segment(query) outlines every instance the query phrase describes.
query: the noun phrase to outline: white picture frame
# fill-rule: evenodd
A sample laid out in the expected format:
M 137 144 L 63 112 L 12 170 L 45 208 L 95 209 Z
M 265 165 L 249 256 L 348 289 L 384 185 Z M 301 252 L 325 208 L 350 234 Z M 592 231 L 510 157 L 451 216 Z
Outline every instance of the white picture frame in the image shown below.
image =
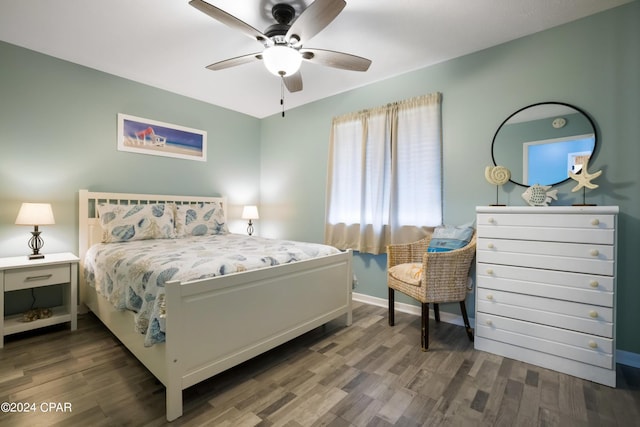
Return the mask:
M 117 131 L 117 150 L 122 151 L 143 154 L 177 158 L 189 160 L 207 161 L 207 132 L 183 126 L 166 123 L 120 113 L 117 116 L 118 120 Z

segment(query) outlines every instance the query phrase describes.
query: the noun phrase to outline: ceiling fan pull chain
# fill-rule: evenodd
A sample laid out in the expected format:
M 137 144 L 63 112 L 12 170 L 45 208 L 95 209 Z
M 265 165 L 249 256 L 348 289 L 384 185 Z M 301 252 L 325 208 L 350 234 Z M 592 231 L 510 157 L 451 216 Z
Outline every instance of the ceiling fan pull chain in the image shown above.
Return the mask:
M 284 81 L 285 80 L 281 79 L 281 98 L 280 103 L 282 107 L 282 115 L 283 119 L 285 117 L 284 100 Z

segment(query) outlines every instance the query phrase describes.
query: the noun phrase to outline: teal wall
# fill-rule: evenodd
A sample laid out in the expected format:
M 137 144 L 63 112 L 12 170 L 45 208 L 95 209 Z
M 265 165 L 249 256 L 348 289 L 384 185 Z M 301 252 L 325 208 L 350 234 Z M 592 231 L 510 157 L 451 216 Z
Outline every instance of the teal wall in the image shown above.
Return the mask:
M 258 119 L 101 72 L 0 42 L 0 183 L 0 256 L 16 255 L 24 252 L 29 229 L 13 225 L 21 202 L 26 201 L 52 202 L 56 221 L 55 226 L 42 227 L 47 251 L 77 251 L 77 193 L 80 188 L 102 191 L 138 192 L 168 194 L 221 194 L 231 196 L 229 203 L 238 216 L 243 203 L 259 201 L 260 123 Z M 117 151 L 117 113 L 123 113 L 207 131 L 208 137 L 208 160 L 204 162 Z
M 636 262 L 640 233 L 640 123 L 640 3 L 635 2 L 625 6 L 498 46 L 325 99 L 290 111 L 285 119 L 276 115 L 262 120 L 261 207 L 265 219 L 260 221 L 264 235 L 281 235 L 304 240 L 322 241 L 325 199 L 325 185 L 330 124 L 334 116 L 436 91 L 443 92 L 444 179 L 444 221 L 450 224 L 464 223 L 474 219 L 475 206 L 495 203 L 496 189 L 484 180 L 484 167 L 492 164 L 491 143 L 495 131 L 507 117 L 524 106 L 545 101 L 566 102 L 585 110 L 596 123 L 600 148 L 590 166 L 590 171 L 603 170 L 603 175 L 595 181 L 600 187 L 587 193 L 588 201 L 600 205 L 619 205 L 618 288 L 617 336 L 619 349 L 640 354 L 640 340 L 634 326 L 640 324 L 640 311 L 636 308 L 640 299 L 640 263 Z M 357 292 L 380 298 L 387 297 L 385 270 L 387 256 L 355 255 L 355 268 L 358 279 Z M 525 188 L 508 183 L 500 191 L 500 202 L 512 205 L 525 205 L 521 195 Z M 572 193 L 573 181 L 556 187 L 559 191 L 558 206 L 581 202 L 581 193 Z M 473 310 L 473 294 L 467 300 L 468 309 Z M 443 309 L 458 312 L 454 304 Z
M 77 189 L 86 187 L 95 190 L 190 194 L 222 194 L 232 197 L 230 218 L 239 218 L 241 204 L 259 202 L 261 210 L 257 228 L 261 235 L 322 242 L 323 232 L 328 141 L 331 117 L 436 91 L 443 92 L 444 162 L 444 222 L 457 225 L 474 218 L 475 206 L 495 203 L 495 188 L 484 180 L 484 167 L 491 164 L 491 142 L 497 127 L 513 112 L 529 104 L 545 101 L 568 102 L 586 111 L 596 123 L 600 147 L 589 170 L 603 170 L 598 189 L 588 193 L 590 203 L 620 206 L 618 260 L 618 349 L 640 354 L 635 325 L 640 324 L 636 302 L 640 300 L 640 264 L 635 260 L 640 231 L 640 132 L 640 2 L 634 3 L 502 45 L 354 90 L 287 111 L 286 118 L 276 115 L 260 120 L 19 48 L 0 42 L 0 257 L 25 254 L 29 230 L 13 225 L 21 201 L 52 201 L 57 225 L 43 228 L 47 251 L 77 251 Z M 116 113 L 124 113 L 208 131 L 209 160 L 205 163 L 120 152 L 116 150 Z M 359 283 L 356 292 L 386 299 L 385 256 L 356 255 L 354 264 Z M 523 206 L 522 188 L 508 183 L 500 192 L 500 202 Z M 561 199 L 556 204 L 569 205 L 581 199 L 570 191 L 574 184 L 567 183 L 557 187 Z M 243 232 L 243 222 L 235 220 L 232 230 Z M 473 310 L 473 295 L 469 296 L 468 307 Z M 442 308 L 457 312 L 454 306 Z
M 255 118 L 73 64 L 0 42 L 0 256 L 16 256 L 28 253 L 27 242 L 31 228 L 13 225 L 22 201 L 52 202 L 56 225 L 41 227 L 45 244 L 43 252 L 78 251 L 78 189 L 85 188 L 97 191 L 112 191 L 168 194 L 219 195 L 229 196 L 230 218 L 239 218 L 242 204 L 259 202 L 260 121 Z M 117 113 L 123 113 L 207 131 L 208 137 L 208 160 L 204 162 L 117 151 Z M 7 313 L 20 312 L 31 305 L 31 296 L 19 291 L 6 299 Z M 38 290 L 38 305 L 48 297 Z M 244 222 L 238 220 L 234 225 L 240 231 L 244 230 Z

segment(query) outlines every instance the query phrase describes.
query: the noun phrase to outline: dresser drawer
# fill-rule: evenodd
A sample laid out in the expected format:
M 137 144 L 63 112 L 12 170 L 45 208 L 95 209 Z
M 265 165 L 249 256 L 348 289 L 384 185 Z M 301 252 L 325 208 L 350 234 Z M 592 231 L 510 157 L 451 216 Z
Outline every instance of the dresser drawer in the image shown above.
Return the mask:
M 478 313 L 492 314 L 536 323 L 600 336 L 613 339 L 613 308 L 605 307 L 514 293 L 505 292 L 492 289 L 479 288 L 477 290 L 477 300 L 476 305 Z
M 587 230 L 611 230 L 615 229 L 615 216 L 611 214 L 586 213 L 566 215 L 568 214 L 539 213 L 541 209 L 537 207 L 538 213 L 517 214 L 509 213 L 505 214 L 501 213 L 479 213 L 477 216 L 477 225 L 479 229 L 485 226 L 490 226 L 496 228 L 503 226 L 532 227 L 555 228 L 573 228 Z
M 528 254 L 550 255 L 567 257 L 582 258 L 593 260 L 612 261 L 614 254 L 614 247 L 610 245 L 555 242 L 510 240 L 489 238 L 477 238 L 477 246 L 479 250 L 495 252 L 514 252 Z
M 477 238 L 477 262 L 557 270 L 611 276 L 615 274 L 614 263 L 614 247 L 609 245 L 564 243 L 535 241 L 511 240 L 488 238 Z
M 5 271 L 4 278 L 4 291 L 11 291 L 58 284 L 67 283 L 71 282 L 70 272 L 70 268 L 68 264 L 56 266 L 31 267 Z
M 495 264 L 477 263 L 477 287 L 492 289 L 564 300 L 609 307 L 613 307 L 614 299 L 614 278 L 610 276 L 605 276 L 539 269 L 509 266 Z
M 609 369 L 613 369 L 613 339 L 598 337 L 578 332 L 492 315 L 479 312 L 476 322 L 475 332 L 477 336 L 499 341 L 526 348 Z
M 554 242 L 580 242 L 612 245 L 614 242 L 614 230 L 610 229 L 603 229 L 563 228 L 539 227 L 497 226 L 483 226 L 478 228 L 478 235 L 484 237 L 512 239 L 528 240 Z

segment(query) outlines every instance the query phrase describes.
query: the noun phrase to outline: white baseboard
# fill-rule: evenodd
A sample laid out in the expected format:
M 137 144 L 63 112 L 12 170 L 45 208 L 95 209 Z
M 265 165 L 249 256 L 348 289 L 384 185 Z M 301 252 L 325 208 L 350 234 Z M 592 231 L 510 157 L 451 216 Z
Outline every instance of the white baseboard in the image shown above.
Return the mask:
M 640 368 L 640 354 L 630 352 L 621 350 L 616 350 L 616 363 L 638 368 Z
M 636 368 L 640 368 L 640 354 L 617 349 L 616 352 L 616 363 Z M 388 308 L 388 300 L 354 292 L 352 295 L 352 300 L 376 306 Z M 398 311 L 418 316 L 421 316 L 421 307 L 414 305 L 403 303 L 395 302 L 395 309 Z M 440 310 L 440 317 L 443 322 L 454 324 L 460 326 L 465 326 L 461 316 L 446 312 Z M 475 317 L 469 317 L 469 321 L 472 328 L 475 328 Z M 433 311 L 430 311 L 430 318 L 433 318 Z
M 354 292 L 352 295 L 353 300 L 371 305 L 388 308 L 388 300 L 386 299 L 380 298 Z M 419 316 L 421 315 L 421 307 L 414 305 L 396 302 L 395 303 L 395 310 L 397 311 Z M 453 324 L 460 326 L 464 326 L 464 322 L 461 316 L 440 310 L 440 317 L 442 322 Z M 473 329 L 475 326 L 475 318 L 469 317 L 469 323 Z M 433 319 L 434 315 L 432 310 L 430 310 L 430 318 Z

